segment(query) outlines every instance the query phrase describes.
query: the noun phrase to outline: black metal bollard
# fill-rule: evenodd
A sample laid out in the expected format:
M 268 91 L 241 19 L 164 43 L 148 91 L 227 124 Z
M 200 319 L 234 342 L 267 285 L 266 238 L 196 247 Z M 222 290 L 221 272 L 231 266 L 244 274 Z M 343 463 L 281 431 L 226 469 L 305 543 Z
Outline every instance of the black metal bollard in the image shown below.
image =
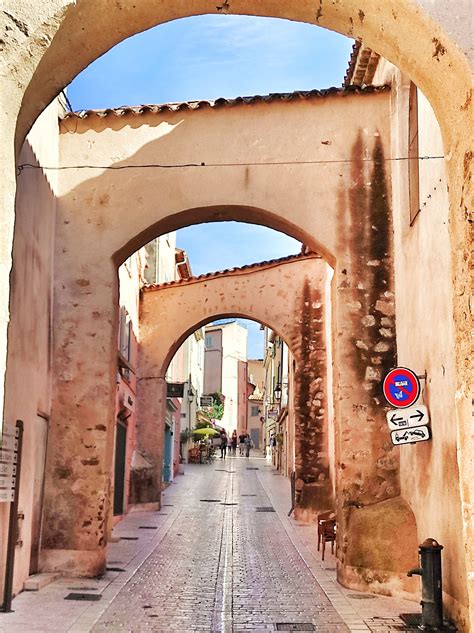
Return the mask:
M 441 551 L 444 548 L 434 539 L 428 537 L 419 547 L 419 553 L 421 561 L 421 567 L 409 570 L 407 576 L 420 575 L 422 579 L 422 598 L 421 602 L 422 608 L 421 628 L 429 630 L 443 630 L 442 582 Z

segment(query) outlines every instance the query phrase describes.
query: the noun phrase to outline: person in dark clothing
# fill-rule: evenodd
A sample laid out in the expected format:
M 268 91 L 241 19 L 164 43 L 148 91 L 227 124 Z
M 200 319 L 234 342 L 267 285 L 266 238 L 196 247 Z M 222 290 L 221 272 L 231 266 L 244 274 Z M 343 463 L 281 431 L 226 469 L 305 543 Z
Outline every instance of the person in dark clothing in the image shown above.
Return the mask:
M 244 454 L 245 440 L 245 436 L 242 432 L 239 437 L 239 454 L 242 456 Z
M 220 435 L 221 442 L 220 449 L 221 453 L 220 458 L 224 458 L 224 460 L 226 456 L 228 439 L 226 434 L 224 430 Z
M 244 441 L 245 449 L 245 456 L 248 458 L 250 455 L 250 450 L 252 446 L 252 441 L 248 433 L 245 437 Z
M 232 455 L 235 456 L 236 455 L 237 441 L 237 432 L 235 429 L 232 434 L 231 443 L 232 451 Z

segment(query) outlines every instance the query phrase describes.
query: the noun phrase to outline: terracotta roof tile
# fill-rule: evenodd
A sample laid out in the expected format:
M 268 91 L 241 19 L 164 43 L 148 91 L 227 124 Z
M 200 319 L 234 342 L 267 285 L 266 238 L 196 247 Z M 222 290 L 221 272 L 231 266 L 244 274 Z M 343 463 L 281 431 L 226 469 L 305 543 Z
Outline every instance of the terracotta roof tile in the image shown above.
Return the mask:
M 361 48 L 362 44 L 361 42 L 356 40 L 353 45 L 346 72 L 343 83 L 343 86 L 347 89 L 351 84 L 360 48 Z
M 386 90 L 388 86 L 364 86 L 366 87 L 348 85 L 344 87 L 332 87 L 320 90 L 298 91 L 287 93 L 271 93 L 267 95 L 258 95 L 243 97 L 237 97 L 232 99 L 220 98 L 213 100 L 203 100 L 172 103 L 143 105 L 137 106 L 124 106 L 116 108 L 84 110 L 66 113 L 63 118 L 67 119 L 74 118 L 85 119 L 92 116 L 103 118 L 110 116 L 120 117 L 128 115 L 139 115 L 151 113 L 159 113 L 165 111 L 177 112 L 183 110 L 194 110 L 208 108 L 216 109 L 222 107 L 229 107 L 262 103 L 316 99 L 334 95 L 345 96 L 352 94 L 369 94 Z
M 365 46 L 361 41 L 356 41 L 353 46 L 348 66 L 344 80 L 343 85 L 345 89 L 357 87 L 365 89 L 373 87 L 372 82 L 380 57 L 376 52 Z
M 315 253 L 310 252 L 308 253 L 301 253 L 285 257 L 256 263 L 239 267 L 212 272 L 184 279 L 158 284 L 147 284 L 142 287 L 142 291 L 152 291 L 179 285 L 185 285 L 215 278 L 222 276 L 236 274 L 243 272 L 249 272 L 255 270 L 267 268 L 302 260 L 311 259 L 321 259 L 321 256 Z

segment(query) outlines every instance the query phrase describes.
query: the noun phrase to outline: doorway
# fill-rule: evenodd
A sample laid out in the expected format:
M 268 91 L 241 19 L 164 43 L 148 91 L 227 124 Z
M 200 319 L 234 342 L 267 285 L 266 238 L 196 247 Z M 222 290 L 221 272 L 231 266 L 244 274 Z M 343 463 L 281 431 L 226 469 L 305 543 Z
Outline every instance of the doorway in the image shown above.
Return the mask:
M 256 428 L 251 428 L 250 431 L 250 435 L 252 442 L 253 446 L 256 450 L 260 448 L 260 429 Z
M 163 481 L 167 483 L 172 482 L 172 469 L 173 437 L 172 428 L 168 421 L 166 421 L 165 428 L 164 454 L 163 467 Z
M 114 516 L 120 515 L 124 514 L 125 477 L 126 448 L 127 440 L 127 427 L 126 422 L 117 419 L 116 431 L 115 454 L 114 487 Z

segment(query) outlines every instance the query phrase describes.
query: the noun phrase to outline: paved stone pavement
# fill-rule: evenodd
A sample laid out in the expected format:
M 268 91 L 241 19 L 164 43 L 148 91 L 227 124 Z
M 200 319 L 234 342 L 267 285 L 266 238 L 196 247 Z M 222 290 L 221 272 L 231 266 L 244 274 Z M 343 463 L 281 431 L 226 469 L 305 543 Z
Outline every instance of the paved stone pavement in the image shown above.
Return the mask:
M 186 475 L 180 477 L 163 493 L 163 506 L 158 513 L 131 513 L 113 532 L 121 540 L 108 546 L 108 572 L 103 578 L 90 580 L 62 578 L 37 593 L 23 592 L 13 602 L 14 614 L 0 614 L 0 633 L 70 632 L 75 633 L 114 631 L 144 632 L 199 631 L 234 633 L 245 631 L 310 630 L 329 633 L 341 631 L 391 632 L 406 630 L 397 614 L 420 611 L 416 603 L 344 590 L 335 580 L 335 558 L 328 553 L 324 564 L 316 550 L 315 526 L 302 526 L 286 516 L 290 503 L 289 483 L 263 459 L 236 458 L 217 459 L 212 465 L 186 465 Z M 102 597 L 94 602 L 64 600 L 71 590 Z

